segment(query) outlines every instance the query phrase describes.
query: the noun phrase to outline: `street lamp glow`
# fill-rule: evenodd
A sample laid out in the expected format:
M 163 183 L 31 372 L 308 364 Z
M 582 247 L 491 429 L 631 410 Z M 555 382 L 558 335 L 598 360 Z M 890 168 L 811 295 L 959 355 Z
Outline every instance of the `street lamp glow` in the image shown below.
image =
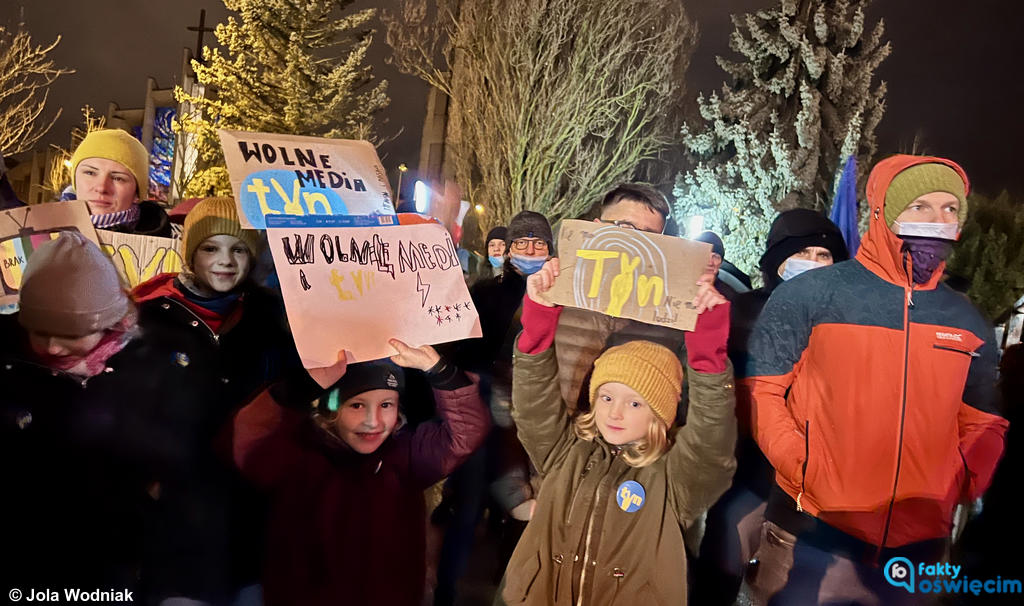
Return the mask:
M 414 185 L 414 193 L 413 197 L 415 205 L 416 212 L 421 213 L 426 212 L 429 195 L 429 189 L 423 181 L 417 180 Z
M 475 211 L 478 213 L 482 213 L 484 212 L 484 208 L 482 204 L 476 204 L 475 207 Z
M 704 230 L 704 218 L 700 214 L 689 218 L 687 223 L 686 232 L 687 237 L 694 238 Z

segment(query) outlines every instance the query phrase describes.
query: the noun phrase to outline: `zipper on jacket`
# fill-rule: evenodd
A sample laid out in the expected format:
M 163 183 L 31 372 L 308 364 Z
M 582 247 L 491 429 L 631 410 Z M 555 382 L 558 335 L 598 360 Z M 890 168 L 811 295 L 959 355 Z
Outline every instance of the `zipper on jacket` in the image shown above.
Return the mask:
M 580 491 L 581 491 L 583 479 L 584 479 L 593 466 L 593 461 L 589 460 L 580 474 L 580 482 L 581 486 L 576 489 L 573 494 L 565 521 L 566 526 L 570 523 L 572 514 Z
M 608 476 L 607 475 L 600 480 L 594 494 L 594 504 L 588 521 L 583 564 L 579 584 L 579 594 L 577 599 L 576 606 L 582 606 L 585 587 L 586 575 L 586 571 L 590 561 L 591 545 L 592 534 L 594 523 L 594 519 L 600 510 L 600 504 L 601 488 L 603 487 Z M 617 457 L 622 450 L 615 446 L 612 450 L 612 457 L 609 467 L 609 473 Z
M 796 508 L 799 513 L 804 511 L 801 503 L 802 497 L 805 491 L 807 470 L 809 461 L 809 420 L 805 420 L 805 460 L 802 467 L 801 489 L 796 499 Z
M 913 287 L 912 278 L 912 262 L 907 254 L 905 258 L 908 278 L 912 282 L 907 286 L 906 295 L 906 305 L 904 309 L 904 327 L 905 339 L 904 346 L 903 381 L 901 397 L 901 412 L 898 436 L 896 468 L 892 492 L 886 518 L 882 539 L 876 550 L 875 559 L 876 563 L 880 558 L 881 553 L 885 546 L 890 529 L 897 491 L 902 459 L 902 447 L 905 424 L 908 377 L 909 371 L 910 311 L 914 306 L 912 298 Z
M 969 356 L 973 358 L 980 357 L 980 353 L 973 351 L 969 351 L 952 347 L 935 344 L 934 343 L 933 348 L 936 349 L 964 354 Z

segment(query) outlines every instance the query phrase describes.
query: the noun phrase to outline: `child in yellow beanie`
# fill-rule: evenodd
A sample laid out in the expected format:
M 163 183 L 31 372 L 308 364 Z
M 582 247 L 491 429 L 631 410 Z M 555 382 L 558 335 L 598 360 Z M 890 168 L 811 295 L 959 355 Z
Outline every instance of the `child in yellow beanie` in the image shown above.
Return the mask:
M 560 271 L 557 257 L 528 279 L 522 314 L 523 330 L 516 343 L 513 384 L 513 413 L 520 440 L 543 478 L 536 509 L 506 569 L 499 603 L 545 604 L 686 603 L 686 558 L 682 532 L 728 488 L 735 467 L 734 450 L 736 435 L 732 370 L 726 356 L 730 304 L 705 283 L 693 302 L 700 314 L 695 330 L 686 334 L 690 395 L 686 425 L 673 428 L 684 372 L 674 352 L 650 341 L 633 341 L 606 350 L 594 364 L 589 389 L 591 410 L 571 420 L 560 392 L 557 362 L 552 345 L 561 307 L 549 304 L 543 297 Z

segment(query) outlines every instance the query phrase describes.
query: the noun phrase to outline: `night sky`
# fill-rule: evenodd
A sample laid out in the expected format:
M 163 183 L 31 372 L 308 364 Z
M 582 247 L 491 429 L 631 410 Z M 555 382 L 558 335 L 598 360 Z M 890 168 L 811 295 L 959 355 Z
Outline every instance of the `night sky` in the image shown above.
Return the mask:
M 876 74 L 888 83 L 887 110 L 878 130 L 879 155 L 912 150 L 916 139 L 918 152 L 947 156 L 962 163 L 979 191 L 992 195 L 1006 188 L 1019 195 L 1024 192 L 1024 172 L 1020 167 L 1020 155 L 1012 152 L 1012 141 L 1024 141 L 1024 122 L 1020 117 L 1024 88 L 1019 26 L 1024 16 L 1024 3 L 1010 0 L 966 2 L 950 0 L 914 1 L 875 0 L 869 11 L 869 24 L 882 17 L 893 49 Z M 76 69 L 77 73 L 60 79 L 51 90 L 51 107 L 64 107 L 64 113 L 45 141 L 67 145 L 70 128 L 81 121 L 80 107 L 88 103 L 103 115 L 110 100 L 126 108 L 142 106 L 146 76 L 153 76 L 161 87 L 169 87 L 179 80 L 182 47 L 195 47 L 196 35 L 185 28 L 198 22 L 199 9 L 206 8 L 208 25 L 224 19 L 228 13 L 221 2 L 213 0 L 138 1 L 98 0 L 76 3 L 59 0 L 5 1 L 5 24 L 15 26 L 21 5 L 26 26 L 39 44 L 63 36 L 53 55 L 58 64 Z M 392 176 L 399 161 L 416 170 L 425 105 L 426 86 L 383 62 L 389 51 L 380 30 L 370 57 L 377 76 L 389 80 L 391 99 L 383 134 L 402 133 L 380 149 L 384 165 Z M 729 15 L 776 5 L 772 0 L 689 0 L 685 6 L 700 28 L 700 39 L 688 76 L 688 96 L 718 88 L 724 78 L 713 57 L 728 53 Z M 396 7 L 397 0 L 372 2 L 360 0 L 351 7 Z M 211 33 L 206 35 L 207 44 L 215 42 Z

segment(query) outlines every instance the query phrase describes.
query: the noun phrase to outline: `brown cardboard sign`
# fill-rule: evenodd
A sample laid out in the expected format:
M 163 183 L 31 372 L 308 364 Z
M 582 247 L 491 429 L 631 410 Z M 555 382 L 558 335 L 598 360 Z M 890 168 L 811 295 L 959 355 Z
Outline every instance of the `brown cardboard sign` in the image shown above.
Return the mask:
M 123 233 L 100 229 L 97 233 L 102 249 L 112 260 L 123 284 L 130 289 L 162 273 L 179 273 L 184 265 L 180 251 L 181 240 L 177 239 Z
M 565 220 L 561 226 L 558 245 L 561 272 L 546 298 L 555 303 L 595 311 L 614 317 L 628 318 L 650 324 L 682 330 L 693 330 L 697 316 L 690 302 L 698 292 L 697 282 L 704 270 L 711 252 L 711 244 L 580 220 Z

